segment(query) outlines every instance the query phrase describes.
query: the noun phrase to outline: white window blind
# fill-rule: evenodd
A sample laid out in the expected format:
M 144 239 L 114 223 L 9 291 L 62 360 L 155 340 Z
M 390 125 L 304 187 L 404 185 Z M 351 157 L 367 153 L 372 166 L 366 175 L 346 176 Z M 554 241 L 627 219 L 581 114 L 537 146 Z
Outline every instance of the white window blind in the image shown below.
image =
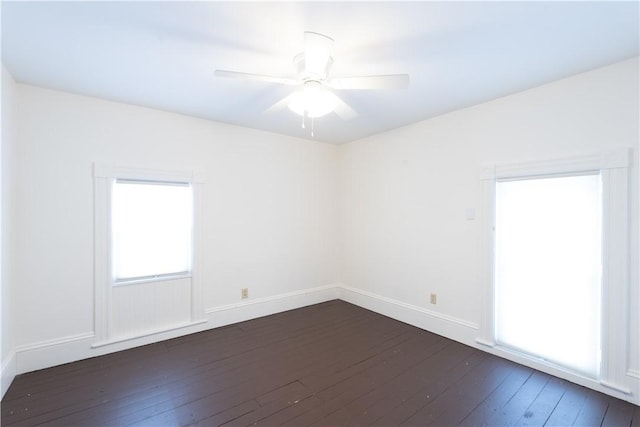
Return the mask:
M 496 224 L 495 281 L 496 335 L 498 343 L 549 361 L 594 378 L 598 378 L 600 359 L 602 203 L 600 174 L 501 181 L 496 182 Z
M 168 276 L 189 274 L 191 269 L 193 214 L 192 189 L 189 183 L 150 181 L 139 181 L 118 179 L 113 182 L 111 204 L 112 266 L 115 283 Z

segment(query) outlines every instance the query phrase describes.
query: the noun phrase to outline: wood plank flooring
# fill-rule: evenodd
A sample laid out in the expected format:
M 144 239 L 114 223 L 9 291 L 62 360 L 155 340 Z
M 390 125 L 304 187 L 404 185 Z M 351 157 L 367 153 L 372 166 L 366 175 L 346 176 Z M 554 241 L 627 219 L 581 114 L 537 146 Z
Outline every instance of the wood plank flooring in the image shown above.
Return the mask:
M 344 302 L 337 300 L 129 350 L 64 365 L 18 376 L 2 399 L 2 426 L 169 426 L 188 425 L 211 426 L 283 425 L 294 426 L 522 426 L 526 425 L 571 426 L 640 426 L 640 408 L 628 403 L 508 361 Z

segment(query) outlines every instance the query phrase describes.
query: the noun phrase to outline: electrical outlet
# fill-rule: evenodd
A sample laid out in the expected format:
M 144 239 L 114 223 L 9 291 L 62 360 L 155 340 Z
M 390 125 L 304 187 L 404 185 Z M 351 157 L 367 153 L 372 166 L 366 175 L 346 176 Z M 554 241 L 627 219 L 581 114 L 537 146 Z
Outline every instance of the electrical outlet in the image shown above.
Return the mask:
M 242 288 L 241 291 L 241 298 L 243 299 L 247 299 L 248 297 L 248 288 Z
M 430 296 L 430 303 L 433 304 L 437 304 L 437 294 L 433 293 L 431 293 Z

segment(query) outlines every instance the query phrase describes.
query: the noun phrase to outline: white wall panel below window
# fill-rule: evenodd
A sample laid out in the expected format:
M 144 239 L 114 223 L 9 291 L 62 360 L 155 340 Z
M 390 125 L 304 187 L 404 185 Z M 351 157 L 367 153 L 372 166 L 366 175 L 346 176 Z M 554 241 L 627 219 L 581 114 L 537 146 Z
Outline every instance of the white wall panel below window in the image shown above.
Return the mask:
M 177 325 L 189 323 L 191 319 L 191 278 L 157 281 L 114 287 L 112 291 L 112 340 L 119 340 L 148 334 L 173 328 Z

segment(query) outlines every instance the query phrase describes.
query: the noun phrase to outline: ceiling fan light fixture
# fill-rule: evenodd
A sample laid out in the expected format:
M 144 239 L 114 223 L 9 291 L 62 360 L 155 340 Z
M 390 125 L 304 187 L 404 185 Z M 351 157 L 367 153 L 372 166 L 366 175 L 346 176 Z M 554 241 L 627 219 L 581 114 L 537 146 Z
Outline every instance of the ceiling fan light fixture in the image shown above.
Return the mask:
M 309 81 L 305 83 L 303 89 L 292 94 L 288 107 L 294 112 L 299 115 L 304 116 L 306 111 L 306 116 L 312 118 L 321 117 L 332 112 L 336 108 L 338 101 L 337 97 L 331 92 L 327 90 L 318 82 Z

